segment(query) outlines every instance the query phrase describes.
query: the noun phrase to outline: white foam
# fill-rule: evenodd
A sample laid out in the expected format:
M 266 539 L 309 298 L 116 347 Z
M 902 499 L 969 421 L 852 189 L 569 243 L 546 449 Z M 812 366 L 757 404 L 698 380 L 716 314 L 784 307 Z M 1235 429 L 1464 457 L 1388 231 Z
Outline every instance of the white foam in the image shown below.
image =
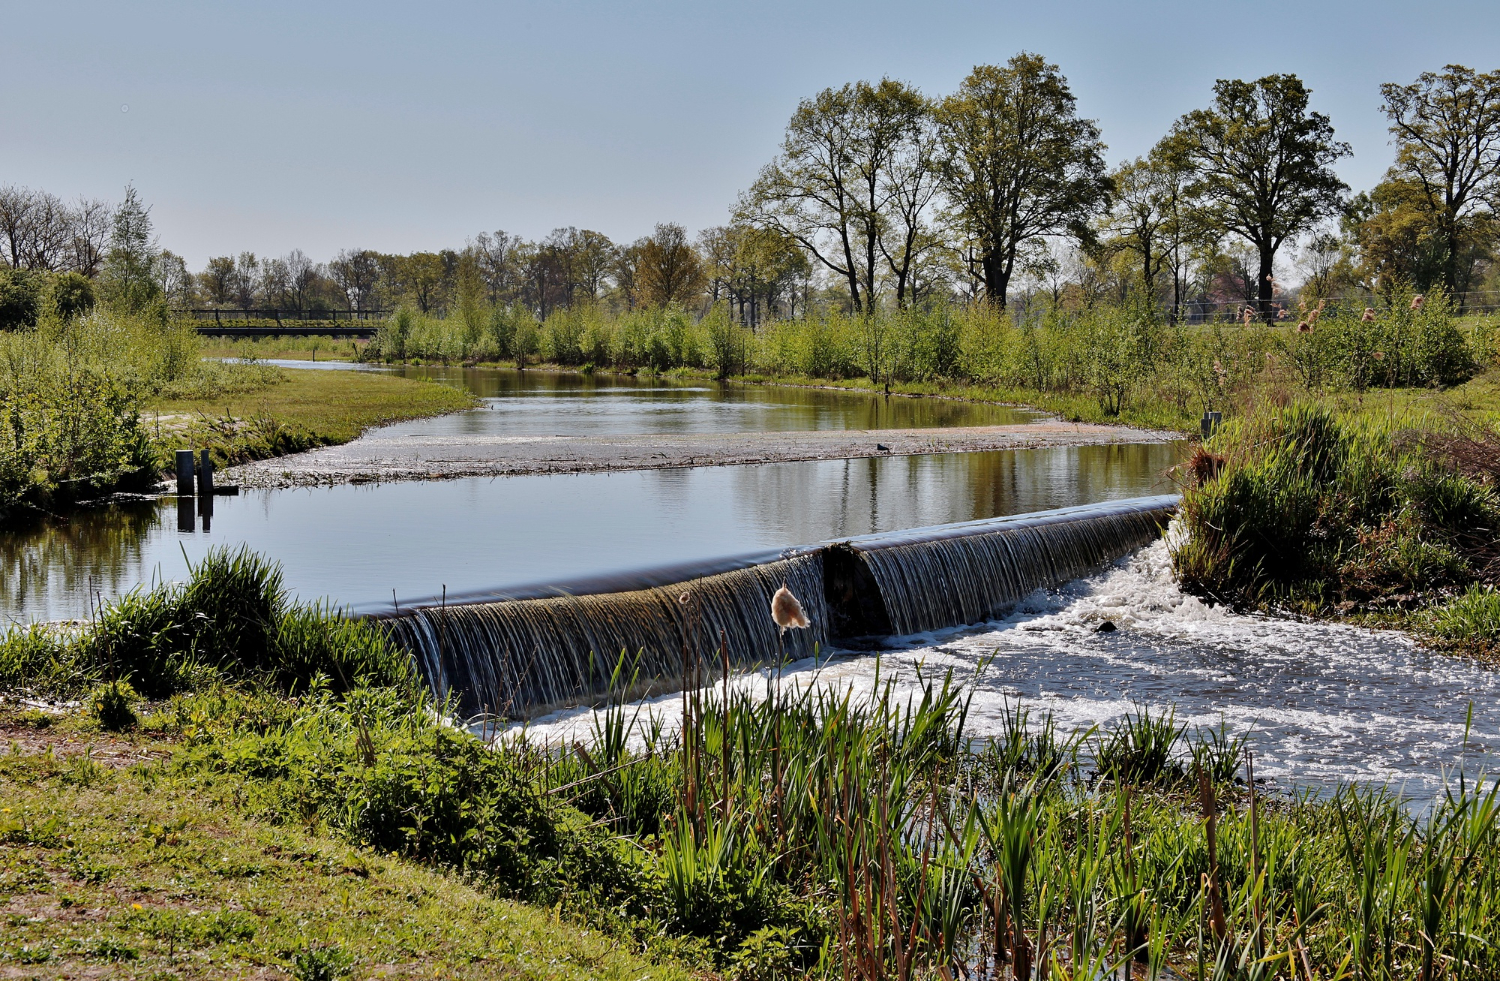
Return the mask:
M 866 694 L 880 681 L 894 680 L 898 691 L 915 690 L 918 670 L 930 678 L 950 670 L 973 691 L 968 733 L 980 737 L 999 733 L 1006 706 L 1029 705 L 1034 720 L 1050 711 L 1064 731 L 1110 724 L 1143 705 L 1161 712 L 1174 707 L 1180 722 L 1250 735 L 1258 773 L 1284 784 L 1326 786 L 1343 779 L 1386 784 L 1420 798 L 1438 792 L 1444 769 L 1460 765 L 1475 773 L 1500 746 L 1500 674 L 1471 662 L 1434 654 L 1395 632 L 1238 614 L 1182 593 L 1171 574 L 1169 545 L 1158 541 L 1100 574 L 1027 597 L 1007 618 L 978 628 L 944 631 L 891 640 L 881 655 L 847 655 L 815 667 L 809 661 L 787 668 L 782 684 L 835 685 Z M 594 713 L 573 711 L 538 720 L 530 729 L 536 738 L 588 739 Z M 681 708 L 677 695 L 641 704 L 642 717 L 656 714 L 669 731 Z M 732 680 L 734 687 L 763 692 L 769 677 L 764 671 Z M 1473 725 L 1464 748 L 1466 715 L 1473 702 Z M 1101 633 L 1097 628 L 1107 620 L 1118 629 Z

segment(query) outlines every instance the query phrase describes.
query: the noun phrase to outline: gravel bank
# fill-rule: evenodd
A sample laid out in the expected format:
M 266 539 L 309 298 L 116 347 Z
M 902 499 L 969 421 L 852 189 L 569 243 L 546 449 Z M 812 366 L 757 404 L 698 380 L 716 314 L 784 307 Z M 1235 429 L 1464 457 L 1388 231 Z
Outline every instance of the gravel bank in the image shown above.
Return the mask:
M 579 473 L 750 464 L 1127 443 L 1161 443 L 1183 438 L 1178 433 L 1049 421 L 1016 425 L 927 429 L 795 431 L 721 434 L 596 436 L 484 436 L 480 435 L 363 437 L 342 445 L 234 467 L 225 472 L 223 480 L 249 487 L 279 487 L 555 473 Z

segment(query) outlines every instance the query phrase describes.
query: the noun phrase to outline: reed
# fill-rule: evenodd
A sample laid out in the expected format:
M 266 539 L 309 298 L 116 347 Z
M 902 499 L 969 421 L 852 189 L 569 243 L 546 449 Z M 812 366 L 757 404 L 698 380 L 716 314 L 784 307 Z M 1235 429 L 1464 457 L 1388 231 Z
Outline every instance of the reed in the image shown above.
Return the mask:
M 1457 783 L 1422 816 L 1388 793 L 1347 788 L 1329 798 L 1281 797 L 1268 802 L 1231 782 L 1245 772 L 1244 743 L 1222 729 L 1190 733 L 1168 713 L 1133 712 L 1108 730 L 1060 737 L 1045 718 L 1032 725 L 1019 707 L 1005 737 L 983 746 L 964 737 L 966 695 L 948 679 L 927 679 L 915 696 L 900 699 L 887 681 L 868 696 L 819 687 L 705 688 L 689 695 L 688 731 L 637 737 L 636 749 L 610 752 L 611 779 L 569 754 L 558 755 L 544 778 L 555 786 L 592 788 L 572 800 L 601 822 L 637 812 L 620 777 L 676 787 L 659 832 L 671 897 L 663 930 L 713 930 L 732 950 L 764 929 L 792 930 L 798 972 L 845 977 L 1097 977 L 1121 971 L 1132 961 L 1153 978 L 1168 969 L 1205 978 L 1301 976 L 1388 978 L 1423 976 L 1485 977 L 1500 968 L 1493 951 L 1472 939 L 1496 928 L 1493 872 L 1479 865 L 1500 858 L 1491 781 Z M 597 724 L 619 746 L 641 711 L 621 704 L 604 709 Z M 1190 767 L 1206 787 L 1201 820 L 1184 810 Z M 765 913 L 765 896 L 780 893 L 783 909 Z M 806 924 L 807 909 L 821 911 L 822 920 Z M 636 816 L 614 827 L 640 827 Z

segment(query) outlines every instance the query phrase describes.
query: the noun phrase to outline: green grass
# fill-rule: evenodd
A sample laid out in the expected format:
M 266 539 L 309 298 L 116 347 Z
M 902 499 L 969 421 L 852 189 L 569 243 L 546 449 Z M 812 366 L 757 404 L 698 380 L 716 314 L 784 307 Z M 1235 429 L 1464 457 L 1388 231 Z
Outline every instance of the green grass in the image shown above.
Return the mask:
M 240 776 L 174 768 L 174 743 L 148 738 L 112 739 L 67 728 L 66 722 L 38 731 L 34 719 L 0 719 L 0 737 L 14 743 L 0 758 L 0 943 L 0 976 L 48 978 L 95 976 L 125 979 L 307 977 L 312 964 L 347 965 L 353 978 L 675 979 L 687 977 L 682 968 L 656 966 L 626 951 L 619 942 L 549 911 L 499 899 L 458 876 L 310 830 L 299 822 L 267 821 L 246 808 L 254 782 Z
M 67 975 L 107 957 L 142 976 L 238 977 L 258 968 L 356 967 L 360 977 L 442 971 L 458 976 L 601 976 L 648 969 L 614 951 L 629 950 L 739 981 L 810 977 L 912 978 L 1032 963 L 1060 976 L 1102 976 L 1136 959 L 1151 976 L 1243 977 L 1254 962 L 1284 976 L 1306 961 L 1328 978 L 1352 966 L 1362 979 L 1435 978 L 1434 966 L 1465 964 L 1445 976 L 1489 978 L 1500 972 L 1496 950 L 1482 942 L 1500 928 L 1500 837 L 1496 783 L 1467 777 L 1422 814 L 1385 792 L 1345 788 L 1326 798 L 1268 796 L 1236 787 L 1246 745 L 1220 731 L 1187 729 L 1170 713 L 1135 711 L 1121 725 L 1071 734 L 1013 708 L 999 738 L 983 744 L 969 739 L 967 690 L 931 677 L 908 697 L 883 684 L 867 696 L 790 686 L 726 697 L 698 688 L 681 700 L 682 730 L 643 726 L 644 747 L 630 748 L 635 709 L 612 704 L 583 748 L 542 745 L 512 735 L 494 747 L 447 723 L 414 687 L 376 674 L 343 691 L 324 661 L 292 656 L 266 626 L 275 570 L 243 556 L 222 555 L 181 592 L 117 605 L 75 650 L 117 649 L 132 678 L 175 678 L 171 698 L 147 703 L 111 683 L 62 720 L 31 710 L 0 719 L 15 748 L 0 763 L 0 881 L 13 913 L 0 955 L 29 973 Z M 0 640 L 0 661 L 23 664 L 11 687 L 38 687 L 56 658 L 36 657 L 35 631 Z M 304 629 L 325 650 L 341 636 L 337 618 L 310 616 Z M 62 760 L 47 749 L 90 740 L 95 753 Z M 176 610 L 141 627 L 140 606 Z
M 335 361 L 356 361 L 369 342 L 361 339 L 326 336 L 306 337 L 280 335 L 258 338 L 202 337 L 201 349 L 205 357 L 240 359 L 273 359 Z
M 165 446 L 209 446 L 221 464 L 269 457 L 319 446 L 348 442 L 369 428 L 415 418 L 437 415 L 472 407 L 478 400 L 460 388 L 377 373 L 347 371 L 277 370 L 277 378 L 249 391 L 205 393 L 188 398 L 160 398 L 147 401 L 141 415 L 150 435 Z
M 1461 473 L 1405 435 L 1420 421 L 1410 417 L 1341 413 L 1315 403 L 1301 403 L 1232 421 L 1189 462 L 1197 480 L 1185 489 L 1182 513 L 1187 534 L 1174 548 L 1174 568 L 1184 588 L 1216 600 L 1246 607 L 1290 606 L 1312 613 L 1418 603 L 1426 607 L 1469 585 L 1484 573 L 1495 528 L 1500 527 L 1500 501 L 1488 483 Z
M 412 689 L 416 682 L 408 657 L 392 648 L 374 626 L 324 606 L 292 602 L 284 589 L 280 567 L 243 548 L 216 548 L 192 568 L 187 582 L 142 586 L 102 607 L 87 623 L 66 631 L 43 625 L 15 626 L 0 636 L 0 692 L 8 690 L 50 696 L 71 696 L 106 682 L 124 681 L 145 696 L 160 698 L 222 680 L 246 681 L 290 694 L 319 686 L 340 690 L 371 684 Z

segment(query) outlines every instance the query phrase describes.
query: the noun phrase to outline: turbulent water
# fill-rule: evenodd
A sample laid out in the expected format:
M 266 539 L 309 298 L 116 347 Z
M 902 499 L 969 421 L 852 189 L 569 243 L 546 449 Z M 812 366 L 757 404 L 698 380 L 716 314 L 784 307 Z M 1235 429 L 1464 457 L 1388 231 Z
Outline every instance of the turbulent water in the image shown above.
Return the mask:
M 999 732 L 1005 706 L 1030 706 L 1033 721 L 1050 711 L 1064 731 L 1113 722 L 1143 705 L 1157 711 L 1175 708 L 1179 721 L 1194 726 L 1218 726 L 1249 735 L 1257 772 L 1280 786 L 1330 787 L 1341 780 L 1388 786 L 1420 800 L 1440 792 L 1444 773 L 1461 764 L 1471 776 L 1492 761 L 1500 742 L 1500 674 L 1468 662 L 1426 652 L 1394 633 L 1241 615 L 1205 605 L 1179 591 L 1171 577 L 1167 544 L 1158 541 L 1100 574 L 1028 596 L 1008 617 L 976 628 L 895 639 L 878 655 L 843 655 L 816 667 L 809 661 L 789 667 L 781 683 L 847 686 L 868 692 L 878 679 L 895 681 L 898 690 L 914 686 L 919 671 L 930 677 L 951 670 L 973 691 L 968 733 L 979 738 Z M 534 722 L 530 732 L 539 739 L 587 738 L 592 727 L 592 712 L 559 713 Z M 660 712 L 669 728 L 680 702 L 669 697 L 641 705 L 642 713 Z M 741 677 L 734 683 L 760 691 L 769 681 L 764 673 Z M 1465 751 L 1466 717 L 1472 703 L 1473 717 Z M 1110 633 L 1097 630 L 1107 620 L 1118 628 Z

